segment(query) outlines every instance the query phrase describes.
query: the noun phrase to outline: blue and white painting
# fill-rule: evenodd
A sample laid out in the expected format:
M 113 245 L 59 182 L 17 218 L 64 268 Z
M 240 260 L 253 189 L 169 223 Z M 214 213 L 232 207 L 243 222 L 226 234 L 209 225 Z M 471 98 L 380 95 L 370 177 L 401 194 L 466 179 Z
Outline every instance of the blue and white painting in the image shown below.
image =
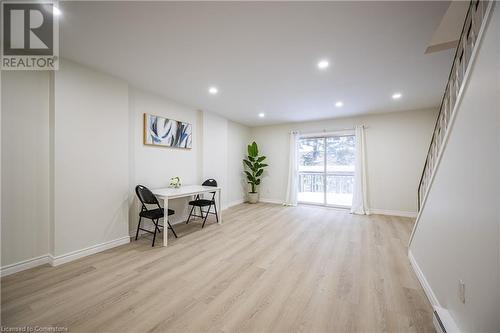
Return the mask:
M 144 114 L 144 144 L 150 145 L 154 145 L 188 149 L 192 148 L 192 125 L 188 123 L 165 118 L 160 116 Z

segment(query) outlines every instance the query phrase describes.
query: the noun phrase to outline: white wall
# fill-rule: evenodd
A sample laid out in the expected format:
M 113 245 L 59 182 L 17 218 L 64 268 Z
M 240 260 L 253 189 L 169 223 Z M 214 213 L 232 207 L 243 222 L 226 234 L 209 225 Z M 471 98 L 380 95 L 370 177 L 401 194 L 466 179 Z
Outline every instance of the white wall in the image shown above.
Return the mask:
M 129 86 L 127 82 L 63 58 L 59 70 L 52 74 L 45 72 L 2 72 L 2 205 L 2 267 L 41 256 L 45 258 L 37 264 L 49 261 L 49 254 L 59 260 L 68 254 L 108 242 L 127 240 L 129 233 L 134 234 L 137 223 L 138 205 L 134 192 L 135 184 L 143 184 L 151 188 L 168 186 L 171 177 L 180 176 L 184 184 L 199 184 L 206 178 L 215 178 L 223 188 L 223 206 L 242 202 L 246 194 L 241 185 L 243 177 L 239 163 L 249 138 L 249 128 L 213 114 L 178 104 L 163 97 Z M 188 122 L 193 125 L 194 147 L 190 150 L 147 146 L 143 145 L 143 113 L 150 113 Z M 177 213 L 171 218 L 173 222 L 184 220 L 187 214 L 186 198 L 172 201 L 171 206 Z
M 202 169 L 202 181 L 209 179 L 215 179 L 220 187 L 227 190 L 228 153 L 227 147 L 228 133 L 228 120 L 220 116 L 207 112 L 203 112 L 203 140 Z M 227 202 L 227 191 L 228 190 L 222 192 L 222 205 L 225 206 Z
M 140 204 L 137 199 L 134 189 L 137 184 L 141 184 L 151 188 L 167 187 L 171 178 L 177 176 L 181 178 L 183 184 L 197 184 L 201 181 L 199 162 L 199 140 L 194 139 L 192 149 L 180 149 L 148 146 L 143 144 L 143 128 L 144 124 L 143 117 L 144 113 L 152 114 L 187 122 L 192 124 L 193 135 L 197 135 L 200 126 L 198 112 L 191 108 L 173 102 L 154 94 L 130 86 L 129 93 L 129 109 L 130 123 L 129 144 L 131 148 L 129 157 L 130 171 L 130 198 L 131 202 L 130 219 L 130 233 L 134 235 L 137 224 Z M 178 199 L 172 201 L 169 208 L 175 210 L 176 214 L 169 218 L 172 223 L 182 221 L 188 212 L 186 205 L 187 199 Z
M 129 152 L 128 141 L 129 129 L 128 106 L 128 87 L 126 82 L 69 61 L 65 60 L 60 63 L 60 69 L 55 72 L 55 107 L 54 186 L 54 255 L 58 256 L 70 252 L 128 236 L 128 211 L 127 194 L 129 186 L 128 156 Z
M 133 190 L 136 184 L 141 183 L 151 187 L 167 186 L 170 177 L 179 175 L 185 184 L 198 183 L 209 176 L 217 179 L 223 188 L 223 205 L 227 206 L 244 201 L 247 189 L 241 162 L 251 135 L 255 137 L 270 164 L 262 188 L 263 197 L 281 201 L 284 197 L 287 163 L 287 133 L 291 128 L 309 131 L 349 127 L 357 123 L 367 124 L 370 187 L 373 208 L 414 211 L 416 189 L 435 114 L 431 111 L 420 111 L 298 124 L 289 124 L 250 129 L 213 114 L 177 104 L 162 97 L 131 87 L 124 81 L 64 59 L 51 81 L 47 73 L 3 73 L 2 82 L 2 204 L 2 244 L 3 266 L 50 252 L 56 257 L 133 234 L 137 221 L 137 204 Z M 196 136 L 191 150 L 183 150 L 144 146 L 142 137 L 143 113 L 152 113 L 190 122 Z M 185 203 L 181 199 L 171 206 L 178 211 L 173 220 L 182 220 L 186 211 Z M 29 184 L 28 189 L 11 198 L 4 195 L 25 180 Z M 9 139 L 17 133 L 20 126 L 32 133 L 14 141 Z M 36 213 L 25 209 L 23 199 L 35 205 Z M 396 171 L 394 165 L 403 165 Z
M 222 206 L 225 208 L 246 201 L 246 195 L 247 189 L 243 169 L 243 165 L 242 160 L 245 156 L 246 148 L 250 140 L 250 129 L 247 127 L 224 118 L 209 112 L 203 112 L 203 143 L 202 180 L 211 178 L 216 179 L 218 183 L 224 190 L 222 194 Z
M 135 233 L 139 206 L 133 187 L 137 184 L 142 184 L 151 188 L 167 187 L 171 177 L 180 176 L 183 184 L 199 184 L 209 178 L 214 178 L 223 189 L 222 201 L 223 207 L 234 204 L 243 202 L 246 193 L 241 186 L 242 176 L 242 166 L 233 162 L 238 159 L 241 165 L 241 156 L 249 139 L 249 128 L 226 119 L 210 112 L 202 112 L 186 106 L 176 103 L 157 95 L 130 86 L 129 93 L 130 140 L 130 185 L 130 215 L 129 222 L 131 235 Z M 143 144 L 143 113 L 154 114 L 191 123 L 195 137 L 192 149 L 177 149 L 147 146 Z M 170 208 L 175 210 L 176 214 L 169 218 L 172 224 L 186 220 L 189 210 L 187 197 L 171 201 Z
M 500 332 L 500 216 L 499 212 L 500 184 L 500 46 L 500 9 L 497 5 L 487 29 L 455 119 L 448 142 L 420 217 L 410 250 L 431 289 L 441 306 L 449 310 L 461 332 Z M 458 284 L 460 279 L 466 283 L 466 304 L 461 303 L 458 296 Z
M 418 183 L 423 167 L 437 113 L 437 109 L 428 110 L 410 111 L 390 113 L 359 117 L 333 119 L 313 122 L 297 123 L 251 128 L 251 135 L 259 145 L 261 153 L 267 156 L 267 162 L 269 166 L 264 174 L 260 190 L 262 199 L 266 200 L 282 202 L 285 196 L 287 178 L 289 137 L 288 133 L 292 130 L 297 130 L 303 133 L 328 131 L 351 128 L 355 125 L 363 124 L 367 126 L 366 134 L 369 199 L 369 207 L 376 211 L 390 211 L 408 213 L 416 213 Z
M 242 160 L 247 155 L 247 146 L 250 142 L 250 129 L 247 127 L 231 121 L 228 121 L 227 142 L 227 154 L 228 158 L 227 165 L 227 186 L 225 205 L 231 206 L 242 202 L 246 201 L 246 193 L 248 192 L 248 188 L 244 174 L 244 168 Z
M 45 255 L 48 251 L 49 223 L 49 97 L 49 72 L 2 71 L 1 104 L 2 109 L 1 146 L 2 184 L 1 245 L 2 252 L 1 265 L 3 266 Z

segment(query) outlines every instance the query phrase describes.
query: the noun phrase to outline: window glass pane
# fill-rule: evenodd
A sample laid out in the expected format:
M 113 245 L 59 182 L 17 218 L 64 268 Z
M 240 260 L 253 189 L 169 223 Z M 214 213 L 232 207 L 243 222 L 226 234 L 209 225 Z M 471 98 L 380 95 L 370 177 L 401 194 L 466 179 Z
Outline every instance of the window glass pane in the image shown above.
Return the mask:
M 348 136 L 340 136 L 330 137 L 326 138 L 327 154 L 327 172 L 354 172 L 355 154 L 355 138 L 352 134 Z
M 354 178 L 354 174 L 348 175 L 350 174 L 328 174 L 327 179 L 327 191 L 326 196 L 327 204 L 331 205 L 342 206 L 346 206 L 350 207 L 352 204 Z
M 330 205 L 343 206 L 352 206 L 352 201 L 355 165 L 355 136 L 350 135 L 346 136 L 338 136 L 326 138 L 327 175 L 326 182 L 326 203 Z
M 299 140 L 299 164 L 298 201 L 304 202 L 324 204 L 324 183 L 325 177 L 324 170 L 325 138 L 304 138 Z
M 297 199 L 301 202 L 324 204 L 325 197 L 324 196 L 324 173 L 299 173 L 299 181 L 298 183 L 299 187 Z
M 324 146 L 324 138 L 305 138 L 299 140 L 299 171 L 318 172 L 324 172 L 324 155 L 325 151 Z

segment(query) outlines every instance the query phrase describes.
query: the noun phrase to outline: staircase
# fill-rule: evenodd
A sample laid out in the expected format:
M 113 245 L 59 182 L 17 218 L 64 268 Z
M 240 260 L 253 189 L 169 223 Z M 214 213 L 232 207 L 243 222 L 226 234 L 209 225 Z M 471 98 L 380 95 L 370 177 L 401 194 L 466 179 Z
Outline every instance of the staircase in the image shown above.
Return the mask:
M 417 222 L 410 238 L 410 244 L 417 226 L 420 213 L 425 204 L 426 198 L 433 181 L 434 176 L 444 150 L 450 130 L 454 120 L 455 114 L 461 100 L 462 94 L 468 78 L 481 36 L 485 26 L 494 1 L 484 1 L 474 0 L 470 2 L 454 58 L 451 70 L 442 100 L 430 145 L 423 170 L 420 180 L 418 190 L 418 211 Z
M 500 332 L 500 296 L 500 246 L 499 229 L 500 213 L 498 209 L 500 188 L 498 183 L 500 166 L 499 134 L 500 130 L 499 114 L 500 68 L 500 4 L 494 1 L 474 2 L 468 3 L 468 10 L 437 120 L 418 190 L 419 210 L 408 248 L 408 259 L 433 309 L 437 333 L 443 329 L 448 332 Z

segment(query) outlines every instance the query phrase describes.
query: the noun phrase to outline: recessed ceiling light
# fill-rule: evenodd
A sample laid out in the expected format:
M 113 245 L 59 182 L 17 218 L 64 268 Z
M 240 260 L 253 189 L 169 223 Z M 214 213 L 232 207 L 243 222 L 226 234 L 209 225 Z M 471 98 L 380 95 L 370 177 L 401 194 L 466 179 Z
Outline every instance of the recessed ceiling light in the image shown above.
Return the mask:
M 321 70 L 323 70 L 329 67 L 329 61 L 324 59 L 322 60 L 321 60 L 317 63 L 317 67 Z
M 58 16 L 62 14 L 62 12 L 57 7 L 53 6 L 53 14 L 54 16 Z
M 218 88 L 214 86 L 213 86 L 208 89 L 208 90 L 210 94 L 214 95 L 218 93 Z
M 343 102 L 341 101 L 337 101 L 335 104 L 336 107 L 342 107 L 343 106 Z
M 264 118 L 265 116 L 265 114 L 261 112 L 261 113 L 258 114 L 259 119 L 260 118 Z
M 392 99 L 400 99 L 402 96 L 402 94 L 400 93 L 395 93 L 392 95 Z

